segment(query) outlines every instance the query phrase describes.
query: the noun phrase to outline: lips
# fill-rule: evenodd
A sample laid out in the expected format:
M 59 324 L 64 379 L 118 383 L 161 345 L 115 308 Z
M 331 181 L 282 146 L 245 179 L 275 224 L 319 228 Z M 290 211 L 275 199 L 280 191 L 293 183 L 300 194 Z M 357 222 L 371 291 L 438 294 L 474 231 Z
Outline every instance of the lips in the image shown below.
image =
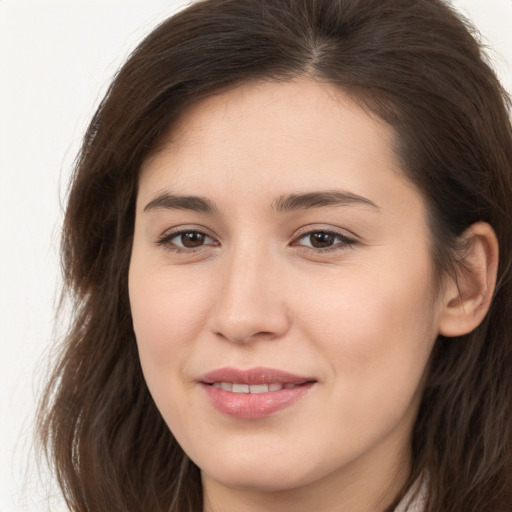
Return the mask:
M 316 383 L 315 379 L 296 375 L 275 369 L 259 367 L 248 370 L 242 370 L 226 367 L 209 372 L 199 380 L 213 407 L 223 414 L 241 419 L 257 419 L 269 416 L 291 405 L 304 396 Z

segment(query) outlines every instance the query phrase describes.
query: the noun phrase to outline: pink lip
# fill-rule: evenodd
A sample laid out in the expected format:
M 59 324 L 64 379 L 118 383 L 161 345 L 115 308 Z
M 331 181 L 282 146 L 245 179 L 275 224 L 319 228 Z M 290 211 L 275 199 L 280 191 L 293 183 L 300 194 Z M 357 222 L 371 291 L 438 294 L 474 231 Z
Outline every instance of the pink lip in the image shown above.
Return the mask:
M 221 413 L 241 419 L 257 419 L 266 417 L 291 405 L 302 397 L 312 388 L 316 381 L 310 378 L 296 375 L 276 369 L 260 367 L 244 370 L 227 367 L 215 370 L 206 374 L 200 379 L 200 383 L 205 391 L 212 405 Z M 254 394 L 248 393 L 236 393 L 213 387 L 214 382 L 227 382 L 237 384 L 247 384 L 251 385 L 262 384 L 293 384 L 297 387 L 289 388 L 284 388 L 278 391 Z

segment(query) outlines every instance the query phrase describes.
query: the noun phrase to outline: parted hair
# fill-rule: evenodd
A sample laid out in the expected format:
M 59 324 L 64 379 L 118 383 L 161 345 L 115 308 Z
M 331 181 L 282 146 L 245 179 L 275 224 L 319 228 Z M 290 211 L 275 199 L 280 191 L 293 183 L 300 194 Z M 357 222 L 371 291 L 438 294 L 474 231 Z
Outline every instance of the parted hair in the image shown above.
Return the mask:
M 135 50 L 116 75 L 87 130 L 70 185 L 62 238 L 62 260 L 66 298 L 74 304 L 72 318 L 38 412 L 39 439 L 72 512 L 201 512 L 203 504 L 199 469 L 187 458 L 158 412 L 142 376 L 131 318 L 127 281 L 133 234 L 138 177 L 141 164 L 186 109 L 200 99 L 251 80 L 285 81 L 304 76 L 336 85 L 363 107 L 393 126 L 404 174 L 415 184 L 428 206 L 432 257 L 440 276 L 455 272 L 462 258 L 458 242 L 464 230 L 477 221 L 489 222 L 499 239 L 500 259 L 497 284 L 490 310 L 479 328 L 462 337 L 437 339 L 429 364 L 421 405 L 412 435 L 412 471 L 404 488 L 388 510 L 392 510 L 417 479 L 428 474 L 427 512 L 512 512 L 512 136 L 509 100 L 487 60 L 475 30 L 443 0 L 200 0 L 163 22 Z

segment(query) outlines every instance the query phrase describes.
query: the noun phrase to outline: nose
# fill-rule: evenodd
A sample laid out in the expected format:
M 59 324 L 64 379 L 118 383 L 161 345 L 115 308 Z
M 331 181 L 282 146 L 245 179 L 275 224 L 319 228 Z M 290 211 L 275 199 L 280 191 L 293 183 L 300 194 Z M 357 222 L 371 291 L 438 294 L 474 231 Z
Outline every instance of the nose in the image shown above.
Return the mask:
M 243 250 L 236 251 L 222 263 L 222 271 L 218 277 L 220 284 L 218 288 L 219 292 L 212 314 L 212 329 L 216 336 L 234 343 L 244 343 L 257 340 L 273 340 L 284 336 L 290 327 L 290 318 L 286 303 L 286 290 L 284 284 L 282 269 L 277 261 L 271 254 L 256 250 L 250 246 Z

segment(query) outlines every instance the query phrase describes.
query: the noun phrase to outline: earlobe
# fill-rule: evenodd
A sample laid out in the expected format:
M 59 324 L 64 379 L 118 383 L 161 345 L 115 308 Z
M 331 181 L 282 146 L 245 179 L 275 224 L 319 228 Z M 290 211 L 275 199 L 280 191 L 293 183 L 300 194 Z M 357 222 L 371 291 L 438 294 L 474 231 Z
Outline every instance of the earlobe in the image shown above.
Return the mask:
M 469 227 L 462 236 L 464 247 L 462 263 L 457 266 L 456 276 L 450 276 L 442 294 L 443 304 L 439 324 L 439 334 L 449 337 L 461 336 L 474 330 L 483 320 L 490 306 L 495 287 L 498 264 L 499 249 L 496 235 L 492 227 L 484 222 L 478 222 Z

